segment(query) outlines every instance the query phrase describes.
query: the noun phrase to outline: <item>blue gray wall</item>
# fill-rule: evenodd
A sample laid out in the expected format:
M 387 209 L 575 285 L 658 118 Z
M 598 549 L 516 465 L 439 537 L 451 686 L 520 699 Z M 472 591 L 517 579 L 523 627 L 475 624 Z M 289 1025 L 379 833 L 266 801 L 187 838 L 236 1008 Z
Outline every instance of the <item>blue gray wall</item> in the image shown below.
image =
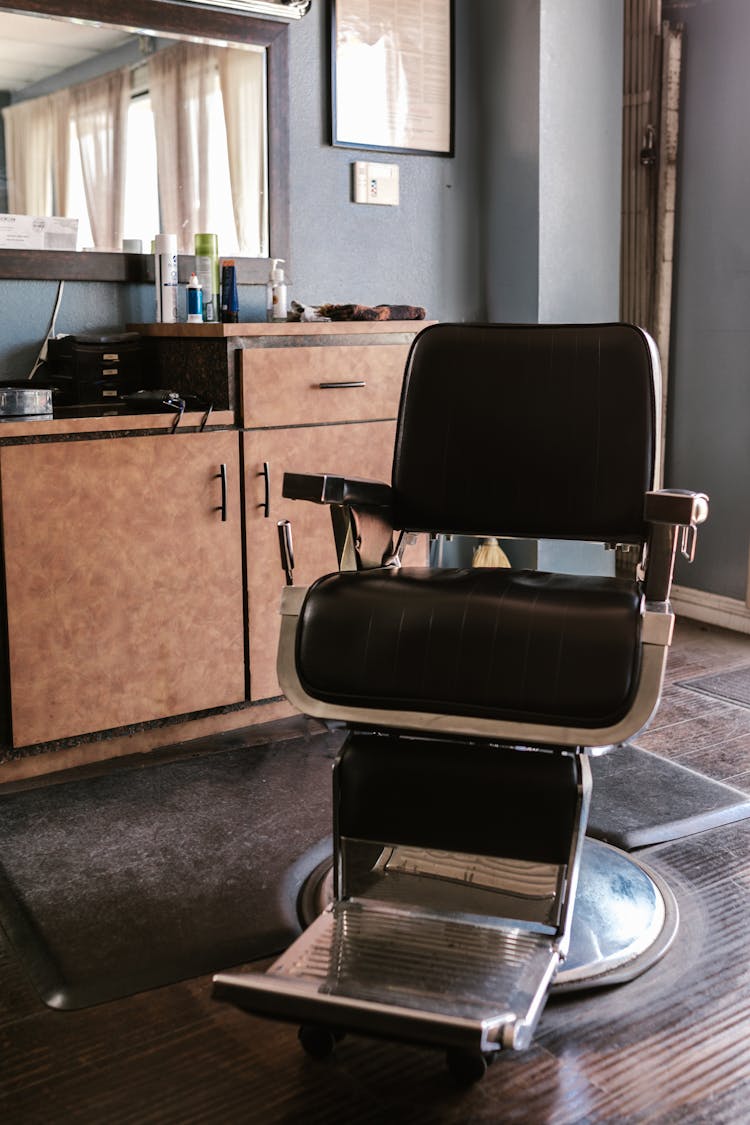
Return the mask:
M 484 141 L 483 196 L 487 228 L 486 270 L 488 314 L 493 320 L 557 322 L 618 319 L 619 309 L 620 198 L 623 0 L 482 0 L 475 8 L 481 16 L 481 118 Z
M 711 517 L 700 533 L 695 563 L 678 569 L 678 580 L 688 586 L 744 600 L 747 580 L 750 508 L 750 146 L 747 139 L 750 86 L 747 47 L 750 42 L 750 4 L 745 0 L 714 0 L 711 4 L 683 0 L 665 3 L 664 16 L 684 23 L 682 94 L 678 165 L 678 202 L 668 424 L 666 484 L 708 491 L 711 498 Z
M 291 194 L 292 296 L 304 303 L 343 302 L 418 304 L 425 307 L 429 317 L 439 319 L 474 319 L 484 314 L 483 281 L 480 273 L 481 217 L 477 205 L 477 146 L 480 129 L 476 111 L 475 21 L 473 1 L 456 3 L 456 142 L 454 159 L 332 148 L 329 143 L 327 4 L 316 2 L 307 18 L 291 25 Z M 368 206 L 351 203 L 351 164 L 364 158 L 399 164 L 400 206 Z

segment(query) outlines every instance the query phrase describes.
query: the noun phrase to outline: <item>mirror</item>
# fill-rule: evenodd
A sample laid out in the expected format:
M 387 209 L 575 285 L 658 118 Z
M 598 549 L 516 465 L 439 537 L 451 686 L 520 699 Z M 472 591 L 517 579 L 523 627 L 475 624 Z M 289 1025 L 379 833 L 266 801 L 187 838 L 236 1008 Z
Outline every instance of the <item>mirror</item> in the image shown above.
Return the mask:
M 196 44 L 213 44 L 221 55 L 237 60 L 265 58 L 266 120 L 259 123 L 258 134 L 265 134 L 266 150 L 258 155 L 267 162 L 267 192 L 264 202 L 268 214 L 258 226 L 254 241 L 256 257 L 240 257 L 234 247 L 220 247 L 220 254 L 234 254 L 241 283 L 266 280 L 268 255 L 288 259 L 288 221 L 287 24 L 273 20 L 260 19 L 228 11 L 219 11 L 197 4 L 176 6 L 169 0 L 123 0 L 117 7 L 117 27 L 98 18 L 102 5 L 96 0 L 0 0 L 0 21 L 8 12 L 64 19 L 66 32 L 72 27 L 90 39 L 98 25 L 106 48 L 119 46 L 124 51 L 145 47 L 148 52 L 164 47 L 158 57 L 165 60 L 170 54 L 208 50 Z M 149 280 L 153 266 L 151 255 L 134 253 L 24 250 L 0 249 L 0 277 L 130 281 Z M 183 235 L 183 252 L 189 256 L 193 232 Z M 170 46 L 177 39 L 193 46 Z M 180 267 L 189 274 L 189 257 Z M 8 76 L 5 87 L 0 72 L 0 90 L 11 84 Z M 130 234 L 123 226 L 122 237 L 133 237 L 137 232 Z M 262 74 L 262 62 L 255 69 Z

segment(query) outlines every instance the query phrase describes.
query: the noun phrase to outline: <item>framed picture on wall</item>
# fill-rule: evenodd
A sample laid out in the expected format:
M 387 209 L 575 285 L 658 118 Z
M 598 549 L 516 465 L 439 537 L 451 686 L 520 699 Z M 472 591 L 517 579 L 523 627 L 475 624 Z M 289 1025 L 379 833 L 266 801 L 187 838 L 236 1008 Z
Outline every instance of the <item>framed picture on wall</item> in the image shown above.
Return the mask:
M 332 143 L 337 146 L 428 155 L 453 155 L 454 111 L 453 0 L 330 0 L 331 45 Z

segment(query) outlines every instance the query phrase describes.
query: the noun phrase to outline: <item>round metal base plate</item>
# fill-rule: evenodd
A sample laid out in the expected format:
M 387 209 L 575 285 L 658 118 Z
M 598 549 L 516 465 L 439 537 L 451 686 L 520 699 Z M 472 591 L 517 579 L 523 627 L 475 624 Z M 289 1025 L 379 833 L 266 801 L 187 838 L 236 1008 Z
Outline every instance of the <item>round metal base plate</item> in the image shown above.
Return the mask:
M 569 953 L 553 984 L 553 991 L 570 991 L 624 983 L 642 974 L 662 957 L 674 939 L 679 925 L 679 912 L 673 893 L 658 875 L 633 856 L 602 842 L 586 837 L 584 845 L 574 910 Z
M 586 837 L 584 845 L 573 919 L 569 953 L 552 986 L 553 992 L 568 992 L 624 983 L 642 974 L 662 957 L 674 939 L 679 925 L 679 912 L 673 894 L 657 874 L 631 855 L 604 843 Z M 298 908 L 303 927 L 309 925 L 333 898 L 333 863 L 328 859 L 319 865 L 307 879 L 299 897 Z

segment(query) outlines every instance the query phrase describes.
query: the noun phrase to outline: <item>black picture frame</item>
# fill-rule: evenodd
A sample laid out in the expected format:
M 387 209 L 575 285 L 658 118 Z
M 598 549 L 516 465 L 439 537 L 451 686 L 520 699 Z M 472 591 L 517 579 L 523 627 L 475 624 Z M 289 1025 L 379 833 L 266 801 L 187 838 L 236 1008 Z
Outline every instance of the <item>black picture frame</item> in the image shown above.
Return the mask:
M 331 140 L 332 146 L 372 151 L 450 157 L 454 156 L 455 40 L 455 0 L 427 0 L 423 8 L 437 16 L 432 42 L 425 36 L 423 27 L 417 44 L 418 29 L 400 39 L 398 29 L 386 24 L 391 38 L 390 45 L 382 43 L 384 36 L 378 37 L 378 25 L 363 23 L 357 12 L 358 0 L 329 0 Z M 375 78 L 383 83 L 388 80 L 381 70 L 396 65 L 404 72 L 419 67 L 421 73 L 404 112 L 408 123 L 399 125 L 388 121 L 381 92 L 373 88 L 368 77 L 383 63 Z M 352 47 L 360 56 L 355 66 L 351 58 L 345 60 L 342 39 L 347 33 L 352 37 Z M 371 120 L 357 122 L 357 105 L 370 111 Z M 447 75 L 447 88 L 437 91 L 437 84 Z M 377 14 L 377 0 L 372 0 L 366 7 Z M 373 120 L 373 109 L 377 113 L 380 104 L 380 122 Z M 409 88 L 408 79 L 400 89 Z

